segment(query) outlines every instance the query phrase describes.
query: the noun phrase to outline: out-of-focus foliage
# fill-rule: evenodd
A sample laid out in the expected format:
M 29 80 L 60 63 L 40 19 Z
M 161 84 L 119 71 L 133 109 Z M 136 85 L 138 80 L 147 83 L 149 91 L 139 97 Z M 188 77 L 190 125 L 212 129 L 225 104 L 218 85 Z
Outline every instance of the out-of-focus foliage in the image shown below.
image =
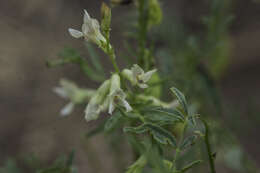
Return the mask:
M 77 173 L 77 169 L 75 168 L 73 164 L 74 156 L 74 152 L 70 152 L 69 156 L 61 156 L 57 159 L 50 165 L 47 166 L 39 160 L 36 156 L 32 155 L 28 156 L 24 159 L 23 158 L 22 163 L 12 159 L 9 159 L 1 169 L 0 167 L 0 173 L 26 173 L 30 172 L 41 173 Z

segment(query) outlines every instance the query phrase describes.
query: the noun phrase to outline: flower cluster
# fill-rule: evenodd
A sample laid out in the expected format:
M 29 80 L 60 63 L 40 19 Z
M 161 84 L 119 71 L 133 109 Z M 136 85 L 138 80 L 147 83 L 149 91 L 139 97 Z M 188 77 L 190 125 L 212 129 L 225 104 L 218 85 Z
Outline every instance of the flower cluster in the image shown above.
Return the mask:
M 100 29 L 100 25 L 98 21 L 95 19 L 91 18 L 87 11 L 85 9 L 84 11 L 84 15 L 83 20 L 82 31 L 80 31 L 70 28 L 68 30 L 71 35 L 76 38 L 79 38 L 84 37 L 86 41 L 90 41 L 96 44 L 101 47 L 102 45 L 102 43 L 106 43 L 106 39 L 105 38 L 101 33 Z
M 96 90 L 84 89 L 78 88 L 75 84 L 66 80 L 61 80 L 61 86 L 54 89 L 57 94 L 64 98 L 70 99 L 69 104 L 62 109 L 61 114 L 63 115 L 67 115 L 72 112 L 75 104 L 78 104 L 83 102 L 88 101 L 85 111 L 85 119 L 88 121 L 97 119 L 100 113 L 107 110 L 109 114 L 113 115 L 112 114 L 117 107 L 123 107 L 125 110 L 125 112 L 129 112 L 133 110 L 133 109 L 127 99 L 129 93 L 123 90 L 127 88 L 121 89 L 121 78 L 124 78 L 130 81 L 133 86 L 137 86 L 143 89 L 148 87 L 147 83 L 156 70 L 153 70 L 146 72 L 139 66 L 136 64 L 130 69 L 125 69 L 120 72 L 114 73 L 111 78 L 103 82 L 100 87 Z M 78 38 L 84 37 L 86 41 L 89 41 L 96 44 L 104 50 L 106 45 L 108 45 L 110 50 L 111 46 L 110 44 L 105 44 L 108 40 L 102 35 L 99 22 L 95 19 L 91 18 L 87 11 L 84 9 L 84 15 L 83 20 L 82 31 L 77 30 L 69 28 L 69 32 L 73 37 Z M 104 22 L 106 22 L 106 26 L 109 26 L 108 20 Z M 111 55 L 114 57 L 116 55 Z

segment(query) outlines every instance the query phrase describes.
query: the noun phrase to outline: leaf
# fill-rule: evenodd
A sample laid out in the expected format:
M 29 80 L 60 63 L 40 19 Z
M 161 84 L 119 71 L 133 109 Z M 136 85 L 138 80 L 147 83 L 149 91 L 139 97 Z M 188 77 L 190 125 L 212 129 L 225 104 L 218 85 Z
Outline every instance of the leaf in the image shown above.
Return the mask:
M 91 61 L 95 68 L 99 73 L 104 75 L 105 74 L 101 63 L 100 60 L 100 58 L 95 51 L 95 50 L 91 44 L 87 43 L 86 42 L 86 46 L 91 59 Z
M 177 88 L 173 87 L 171 89 L 172 93 L 173 92 L 177 98 L 183 109 L 186 114 L 187 116 L 188 114 L 188 108 L 186 99 L 183 93 L 180 92 Z
M 116 128 L 116 127 L 118 124 L 122 116 L 120 112 L 117 112 L 115 113 L 107 120 L 105 124 L 104 129 L 105 132 L 109 132 Z
M 124 127 L 124 129 L 123 129 L 125 133 L 129 132 L 139 134 L 147 132 L 149 130 L 146 128 L 146 124 L 142 124 L 144 125 L 141 125 L 137 127 Z
M 127 171 L 125 172 L 128 173 L 142 173 L 142 171 L 145 166 L 147 162 L 147 161 L 144 155 L 143 155 L 141 156 L 140 156 L 136 162 L 135 162 L 130 166 L 129 166 Z
M 183 168 L 182 168 L 180 172 L 183 173 L 187 171 L 197 165 L 201 163 L 202 162 L 204 161 L 200 160 L 197 160 L 195 161 L 194 161 L 188 165 Z
M 148 127 L 152 134 L 155 140 L 156 140 L 160 143 L 165 144 L 169 144 L 173 146 L 174 147 L 178 146 L 177 145 L 177 143 L 175 137 L 168 131 L 162 128 L 161 127 L 154 124 L 148 123 L 144 124 Z
M 64 50 L 59 54 L 60 58 L 56 60 L 48 61 L 47 62 L 47 66 L 49 67 L 53 67 L 60 66 L 71 63 L 74 64 L 78 64 L 85 75 L 87 76 L 91 79 L 98 82 L 103 81 L 104 81 L 104 76 L 99 73 L 92 68 L 85 59 L 83 59 L 80 55 L 75 49 L 71 48 L 64 48 Z
M 183 150 L 192 145 L 193 145 L 196 139 L 196 136 L 194 135 L 192 136 L 190 136 L 186 138 L 183 142 L 180 147 L 181 150 Z
M 99 133 L 103 132 L 106 121 L 104 121 L 95 128 L 91 130 L 85 134 L 85 137 L 88 138 L 92 137 Z
M 138 134 L 141 134 L 147 132 L 149 130 L 153 136 L 156 141 L 160 143 L 165 145 L 169 144 L 174 147 L 178 146 L 175 138 L 170 132 L 166 130 L 161 127 L 151 123 L 144 123 L 144 124 L 137 127 L 126 127 L 124 128 L 124 132 L 130 132 Z
M 143 114 L 147 117 L 146 118 L 157 121 L 165 121 L 169 122 L 182 121 L 182 122 L 184 121 L 184 117 L 182 113 L 179 111 L 175 109 L 169 109 L 161 107 L 150 107 L 152 108 L 147 108 L 145 113 Z
M 75 150 L 72 150 L 74 151 L 70 151 L 72 152 L 70 153 L 68 158 L 66 162 L 66 165 L 69 167 L 71 167 L 73 163 L 75 156 Z
M 57 159 L 50 167 L 44 168 L 37 171 L 35 172 L 38 173 L 70 173 L 75 172 L 75 168 L 71 167 L 74 165 L 72 165 L 74 158 L 74 151 L 73 151 L 68 155 L 70 156 L 62 156 Z

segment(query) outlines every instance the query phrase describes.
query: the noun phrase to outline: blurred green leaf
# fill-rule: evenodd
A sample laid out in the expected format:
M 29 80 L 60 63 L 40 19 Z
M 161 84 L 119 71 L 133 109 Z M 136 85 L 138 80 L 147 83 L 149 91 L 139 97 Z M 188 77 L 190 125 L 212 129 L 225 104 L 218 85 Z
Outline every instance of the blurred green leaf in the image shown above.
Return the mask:
M 17 166 L 15 161 L 11 159 L 7 160 L 4 167 L 0 168 L 0 173 L 21 173 L 21 171 Z
M 86 133 L 85 136 L 86 138 L 90 138 L 104 131 L 104 128 L 106 121 L 101 122 L 103 123 L 98 124 L 98 126 Z
M 204 161 L 201 160 L 198 160 L 194 161 L 188 165 L 181 169 L 180 173 L 183 173 L 189 170 L 195 166 L 201 163 L 202 162 Z
M 195 143 L 196 137 L 195 135 L 191 136 L 190 136 L 185 139 L 184 140 L 180 147 L 181 150 L 183 150 L 192 145 Z
M 129 166 L 126 172 L 127 173 L 142 173 L 142 171 L 145 166 L 147 162 L 145 156 L 144 155 L 140 156 L 130 167 Z
M 188 108 L 186 99 L 183 93 L 178 90 L 177 88 L 173 87 L 172 86 L 171 90 L 177 98 L 183 109 L 187 116 L 189 112 L 188 113 Z
M 87 43 L 86 42 L 86 46 L 91 59 L 91 61 L 95 68 L 99 73 L 104 75 L 105 74 L 101 61 L 100 63 L 100 58 L 96 52 L 93 46 L 91 45 L 93 44 Z
M 118 124 L 119 123 L 121 118 L 122 118 L 122 116 L 120 112 L 115 112 L 106 122 L 104 127 L 104 131 L 106 132 L 110 132 L 114 129 L 115 129 Z
M 84 74 L 94 81 L 101 82 L 105 80 L 104 76 L 96 71 L 89 65 L 87 61 L 80 56 L 80 55 L 75 49 L 71 48 L 64 48 L 64 50 L 59 54 L 60 58 L 56 60 L 48 61 L 47 60 L 47 65 L 48 67 L 52 67 L 61 66 L 70 63 L 79 65 Z

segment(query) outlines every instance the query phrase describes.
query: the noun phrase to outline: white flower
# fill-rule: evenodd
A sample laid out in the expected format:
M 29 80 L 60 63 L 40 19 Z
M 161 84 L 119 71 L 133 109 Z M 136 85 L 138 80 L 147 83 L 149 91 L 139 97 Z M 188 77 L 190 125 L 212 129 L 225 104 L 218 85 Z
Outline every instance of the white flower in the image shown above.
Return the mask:
M 146 88 L 149 86 L 146 83 L 149 81 L 153 74 L 157 71 L 156 69 L 149 71 L 145 73 L 143 69 L 139 66 L 136 64 L 134 64 L 132 68 L 131 69 L 131 70 L 126 69 L 122 72 L 125 77 L 135 86 L 136 85 L 140 87 L 141 88 Z
M 95 92 L 94 90 L 90 89 L 82 89 L 76 86 L 77 85 L 72 82 L 64 79 L 63 78 L 60 82 L 61 87 L 56 87 L 52 90 L 61 97 L 65 99 L 69 99 L 70 101 L 65 107 L 61 109 L 60 113 L 62 116 L 66 116 L 70 114 L 73 110 L 76 104 L 82 103 L 83 101 L 89 99 Z
M 101 33 L 100 30 L 100 26 L 99 22 L 95 19 L 91 18 L 87 11 L 85 9 L 84 12 L 84 16 L 83 20 L 82 31 L 80 31 L 73 29 L 69 28 L 68 30 L 71 35 L 76 38 L 79 38 L 84 37 L 85 39 L 85 40 L 94 42 L 95 43 L 100 46 L 101 46 L 102 41 L 104 43 L 106 43 L 106 39 L 104 37 Z
M 126 95 L 122 89 L 120 87 L 120 78 L 118 74 L 113 74 L 111 78 L 111 85 L 110 92 L 108 97 L 108 101 L 109 111 L 108 109 L 109 114 L 113 114 L 112 113 L 117 105 L 125 107 L 127 113 L 128 112 L 132 110 L 132 109 L 128 102 L 126 100 Z
M 127 113 L 128 112 L 132 111 L 132 108 L 126 100 L 126 95 L 123 91 L 122 89 L 117 89 L 113 91 L 109 96 L 109 114 L 112 114 L 116 106 L 117 105 L 125 107 Z
M 107 106 L 106 98 L 109 92 L 111 82 L 109 81 L 111 80 L 106 80 L 98 89 L 96 93 L 90 100 L 85 110 L 85 118 L 88 122 L 89 121 L 97 119 L 101 111 L 105 110 Z

